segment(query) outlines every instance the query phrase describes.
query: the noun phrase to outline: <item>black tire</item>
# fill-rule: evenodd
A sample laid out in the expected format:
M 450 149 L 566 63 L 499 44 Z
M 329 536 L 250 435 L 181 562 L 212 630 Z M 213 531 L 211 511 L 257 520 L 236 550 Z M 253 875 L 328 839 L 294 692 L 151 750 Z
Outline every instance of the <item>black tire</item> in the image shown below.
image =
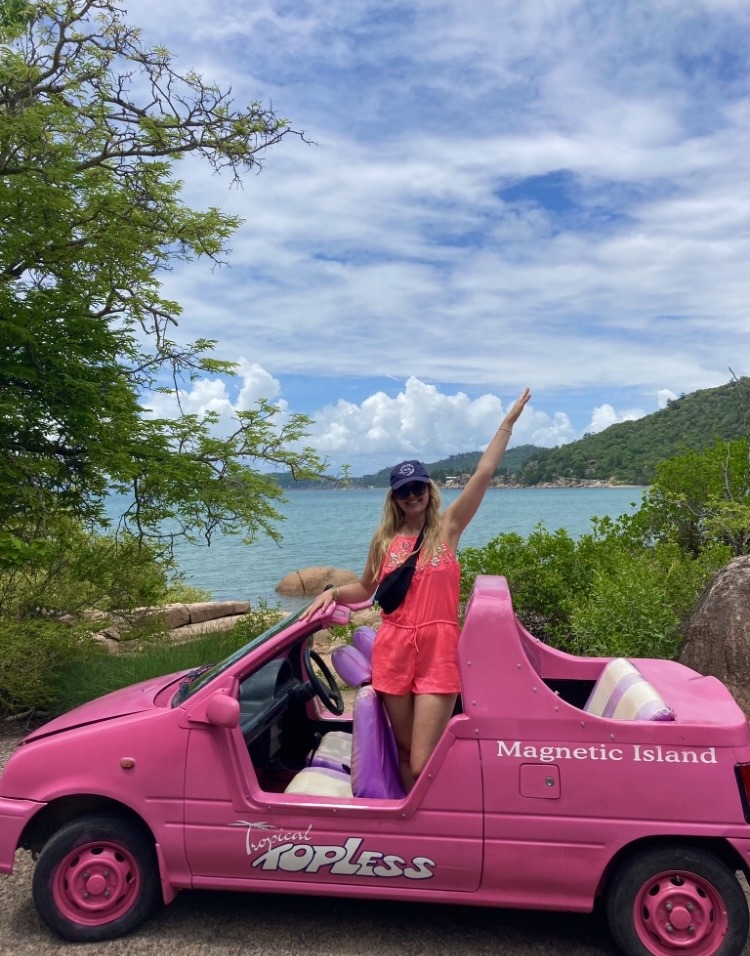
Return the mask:
M 139 826 L 110 815 L 88 814 L 71 821 L 55 833 L 42 850 L 33 875 L 32 889 L 34 902 L 40 917 L 49 928 L 65 939 L 77 942 L 91 942 L 115 938 L 127 934 L 144 921 L 155 906 L 160 894 L 160 881 L 153 841 Z
M 620 952 L 626 956 L 738 956 L 745 947 L 750 926 L 747 899 L 733 871 L 717 857 L 701 848 L 678 844 L 640 850 L 623 862 L 610 879 L 606 900 L 606 911 L 610 930 Z

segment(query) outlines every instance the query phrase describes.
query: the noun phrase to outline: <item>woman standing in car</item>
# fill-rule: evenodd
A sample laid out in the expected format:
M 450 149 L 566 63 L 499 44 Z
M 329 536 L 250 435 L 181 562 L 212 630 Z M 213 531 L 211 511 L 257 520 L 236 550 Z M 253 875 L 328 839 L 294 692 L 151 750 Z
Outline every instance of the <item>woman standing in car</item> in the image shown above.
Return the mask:
M 304 613 L 306 617 L 335 601 L 341 604 L 356 604 L 370 599 L 383 577 L 401 564 L 415 548 L 419 534 L 424 532 L 412 581 L 402 603 L 389 614 L 383 614 L 373 650 L 372 685 L 381 694 L 398 744 L 401 774 L 406 790 L 410 789 L 432 753 L 451 716 L 460 688 L 457 653 L 460 569 L 456 558 L 460 537 L 476 513 L 506 449 L 514 425 L 531 397 L 527 387 L 506 415 L 461 493 L 442 513 L 440 492 L 419 460 L 403 461 L 392 469 L 381 521 L 372 539 L 365 568 L 359 581 L 321 592 Z

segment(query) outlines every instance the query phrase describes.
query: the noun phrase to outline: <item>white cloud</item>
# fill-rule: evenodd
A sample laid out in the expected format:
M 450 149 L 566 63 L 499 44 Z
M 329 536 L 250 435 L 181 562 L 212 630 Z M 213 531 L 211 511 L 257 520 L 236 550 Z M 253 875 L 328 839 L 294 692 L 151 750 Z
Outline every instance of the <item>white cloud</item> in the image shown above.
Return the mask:
M 657 400 L 658 408 L 661 409 L 666 407 L 670 401 L 677 399 L 678 397 L 675 393 L 668 389 L 659 389 L 657 392 Z
M 379 390 L 357 403 L 341 400 L 312 412 L 313 423 L 303 444 L 312 444 L 334 472 L 346 463 L 351 466 L 355 475 L 376 471 L 397 460 L 412 457 L 425 461 L 435 461 L 460 452 L 482 450 L 494 434 L 516 396 L 507 394 L 504 398 L 488 393 L 472 399 L 462 391 L 449 393 L 411 376 L 393 396 Z M 280 408 L 279 425 L 283 422 L 288 406 L 281 394 L 270 395 L 269 387 L 279 383 L 256 363 L 240 358 L 241 384 L 227 383 L 217 378 L 196 380 L 180 396 L 183 410 L 200 416 L 210 410 L 221 416 L 216 431 L 224 433 L 231 429 L 234 412 L 250 407 L 259 397 L 272 398 Z M 544 447 L 553 447 L 578 439 L 585 433 L 598 432 L 617 422 L 636 419 L 648 413 L 637 408 L 618 412 L 609 404 L 593 408 L 588 427 L 577 430 L 565 412 L 557 411 L 551 414 L 535 407 L 532 400 L 514 427 L 511 445 L 532 444 Z M 161 395 L 152 403 L 153 413 L 162 416 L 174 416 L 178 412 L 176 399 Z M 660 408 L 673 393 L 662 389 L 656 397 Z
M 259 365 L 240 357 L 237 362 L 236 377 L 226 380 L 220 377 L 197 377 L 186 387 L 180 388 L 176 394 L 152 393 L 144 400 L 152 417 L 163 418 L 175 418 L 182 414 L 194 415 L 201 418 L 210 413 L 219 416 L 215 431 L 222 435 L 234 429 L 235 412 L 252 409 L 260 399 L 266 399 L 278 407 L 281 420 L 287 411 L 286 402 L 279 396 L 280 388 L 279 382 Z
M 381 462 L 370 466 L 374 470 L 399 459 L 415 457 L 425 461 L 434 461 L 462 451 L 475 451 L 484 447 L 495 433 L 515 395 L 502 400 L 490 393 L 471 400 L 463 391 L 448 394 L 412 376 L 406 382 L 403 389 L 392 397 L 382 392 L 371 395 L 360 404 L 341 402 L 324 408 L 314 414 L 315 424 L 312 430 L 313 445 L 334 462 L 352 464 L 355 475 L 367 470 L 367 462 Z M 513 441 L 517 444 L 538 440 L 548 426 L 547 417 L 528 408 L 515 427 Z
M 202 417 L 209 412 L 217 414 L 221 418 L 228 418 L 233 412 L 233 405 L 226 384 L 220 379 L 199 378 L 192 382 L 188 389 L 180 389 L 177 395 L 160 393 L 149 396 L 148 403 L 150 411 L 154 417 L 177 417 L 181 410 L 186 414 Z
M 551 417 L 543 413 L 537 413 L 534 417 L 534 426 L 529 430 L 529 434 L 525 441 L 520 441 L 517 443 L 527 443 L 545 447 L 554 447 L 571 442 L 581 436 L 577 434 L 567 414 L 563 412 L 557 412 Z
M 598 407 L 593 410 L 591 422 L 586 432 L 597 433 L 602 431 L 614 424 L 625 421 L 633 421 L 645 416 L 646 412 L 640 409 L 629 409 L 622 412 L 617 412 L 609 403 Z
M 244 395 L 192 389 L 189 402 L 222 411 L 264 395 L 278 401 L 288 376 L 368 378 L 391 377 L 406 384 L 397 398 L 376 391 L 367 401 L 298 408 L 317 418 L 316 434 L 329 454 L 423 455 L 429 457 L 485 443 L 501 402 L 467 395 L 508 396 L 531 383 L 539 421 L 525 414 L 524 440 L 553 445 L 641 414 L 648 401 L 725 383 L 735 357 L 749 354 L 750 169 L 746 152 L 750 102 L 746 81 L 750 7 L 744 0 L 565 0 L 531 3 L 504 0 L 197 0 L 193 2 L 130 0 L 129 18 L 177 54 L 179 65 L 233 87 L 237 101 L 268 100 L 317 144 L 288 139 L 265 156 L 266 170 L 235 190 L 191 160 L 180 164 L 188 200 L 197 206 L 218 205 L 246 220 L 232 241 L 231 266 L 214 272 L 194 262 L 165 277 L 165 291 L 185 307 L 179 336 L 217 338 L 220 357 L 253 356 L 255 373 L 243 367 Z M 534 189 L 533 177 L 566 174 L 556 188 Z M 578 424 L 564 396 L 580 405 Z
M 287 404 L 280 399 L 280 383 L 268 372 L 258 364 L 241 357 L 238 361 L 238 367 L 237 372 L 243 382 L 239 393 L 237 405 L 240 410 L 250 409 L 260 399 L 265 399 L 285 408 Z

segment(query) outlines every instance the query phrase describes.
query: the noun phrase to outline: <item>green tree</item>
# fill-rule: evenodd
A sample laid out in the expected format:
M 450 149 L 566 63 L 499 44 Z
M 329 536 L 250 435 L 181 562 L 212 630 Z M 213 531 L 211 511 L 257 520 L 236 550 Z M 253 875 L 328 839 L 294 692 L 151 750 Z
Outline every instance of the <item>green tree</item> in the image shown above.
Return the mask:
M 144 46 L 138 30 L 128 25 L 114 0 L 6 0 L 0 7 L 0 559 L 13 566 L 51 533 L 50 520 L 60 511 L 101 522 L 105 495 L 114 488 L 129 495 L 128 526 L 140 539 L 154 533 L 166 517 L 178 519 L 170 532 L 211 537 L 217 528 L 254 534 L 261 529 L 273 533 L 279 485 L 261 473 L 260 465 L 280 465 L 303 477 L 319 473 L 321 463 L 310 449 L 301 446 L 309 420 L 296 414 L 281 420 L 279 410 L 263 400 L 256 409 L 239 413 L 232 435 L 217 439 L 212 419 L 152 420 L 143 412 L 154 389 L 177 390 L 190 375 L 232 372 L 233 365 L 211 358 L 214 342 L 204 339 L 182 347 L 171 338 L 181 307 L 161 295 L 160 276 L 177 262 L 206 257 L 220 265 L 226 253 L 226 241 L 241 221 L 214 208 L 196 212 L 183 202 L 176 167 L 181 157 L 193 154 L 234 181 L 260 165 L 260 154 L 293 132 L 288 122 L 257 103 L 237 109 L 229 94 L 192 72 L 180 76 L 165 48 Z
M 665 461 L 657 467 L 656 480 L 645 496 L 641 509 L 630 520 L 631 530 L 637 532 L 645 542 L 673 541 L 685 552 L 695 557 L 716 544 L 725 545 L 734 556 L 750 553 L 750 442 L 744 438 L 729 442 L 720 441 L 704 452 L 688 452 Z

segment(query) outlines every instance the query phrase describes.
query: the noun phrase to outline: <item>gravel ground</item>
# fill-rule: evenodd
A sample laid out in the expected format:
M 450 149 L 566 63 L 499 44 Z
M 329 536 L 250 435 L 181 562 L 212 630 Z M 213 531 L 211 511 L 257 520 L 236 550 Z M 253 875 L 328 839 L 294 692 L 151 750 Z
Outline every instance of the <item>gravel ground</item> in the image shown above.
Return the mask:
M 396 956 L 616 956 L 608 932 L 600 916 L 502 910 L 457 906 L 395 903 L 280 895 L 196 891 L 181 893 L 171 905 L 158 911 L 143 927 L 127 937 L 98 944 L 70 944 L 55 938 L 38 919 L 30 896 L 33 863 L 27 851 L 17 853 L 14 874 L 0 877 L 0 956 L 162 956 L 166 953 L 188 956 Z M 0 771 L 26 730 L 0 724 Z M 742 956 L 750 956 L 749 945 Z

